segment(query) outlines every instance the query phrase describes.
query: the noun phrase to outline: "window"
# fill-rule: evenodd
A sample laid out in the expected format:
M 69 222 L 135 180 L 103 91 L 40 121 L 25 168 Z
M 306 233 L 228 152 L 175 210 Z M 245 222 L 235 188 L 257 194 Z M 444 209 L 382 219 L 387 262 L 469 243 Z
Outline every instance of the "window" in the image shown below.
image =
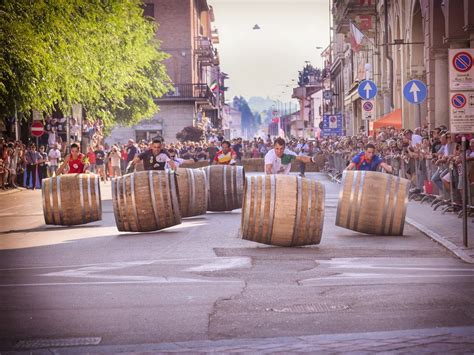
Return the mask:
M 144 12 L 143 13 L 144 17 L 150 17 L 154 19 L 155 18 L 154 13 L 154 4 L 152 3 L 144 3 L 142 6 Z

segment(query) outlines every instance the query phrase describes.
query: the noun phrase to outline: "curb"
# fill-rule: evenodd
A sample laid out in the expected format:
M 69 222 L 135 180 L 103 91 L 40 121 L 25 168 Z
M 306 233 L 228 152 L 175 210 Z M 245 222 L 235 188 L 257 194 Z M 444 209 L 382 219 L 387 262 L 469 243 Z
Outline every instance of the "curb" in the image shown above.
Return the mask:
M 457 257 L 463 261 L 470 264 L 474 264 L 474 258 L 468 255 L 462 248 L 457 246 L 453 243 L 447 240 L 440 235 L 421 224 L 406 216 L 406 222 L 427 236 L 434 241 L 441 245 L 447 249 Z
M 2 191 L 0 193 L 0 197 L 3 196 L 13 194 L 19 192 L 25 191 L 28 189 L 24 188 L 20 187 L 20 188 L 13 189 Z

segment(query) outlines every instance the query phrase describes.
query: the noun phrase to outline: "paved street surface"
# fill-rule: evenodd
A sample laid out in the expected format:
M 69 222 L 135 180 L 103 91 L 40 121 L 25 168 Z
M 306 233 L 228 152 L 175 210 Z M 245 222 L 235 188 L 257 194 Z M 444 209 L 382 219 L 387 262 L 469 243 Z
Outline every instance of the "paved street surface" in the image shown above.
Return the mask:
M 28 351 L 37 348 L 41 354 L 49 349 L 59 352 L 206 352 L 219 351 L 287 352 L 304 351 L 339 352 L 461 352 L 473 353 L 474 347 L 474 265 L 465 263 L 411 226 L 406 225 L 404 237 L 367 236 L 334 226 L 339 185 L 329 182 L 324 174 L 310 174 L 326 184 L 326 207 L 323 237 L 320 245 L 300 248 L 271 247 L 239 239 L 240 210 L 229 213 L 213 213 L 184 220 L 182 224 L 160 232 L 144 233 L 119 233 L 115 227 L 109 184 L 102 185 L 104 220 L 83 226 L 71 227 L 44 226 L 40 192 L 25 191 L 0 195 L 0 341 L 0 350 Z

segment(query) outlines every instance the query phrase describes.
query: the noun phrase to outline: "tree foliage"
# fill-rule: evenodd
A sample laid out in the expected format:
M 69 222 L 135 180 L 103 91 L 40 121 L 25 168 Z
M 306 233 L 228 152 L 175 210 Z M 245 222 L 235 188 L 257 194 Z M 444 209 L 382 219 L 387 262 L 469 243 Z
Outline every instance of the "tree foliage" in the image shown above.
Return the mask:
M 80 102 L 91 115 L 103 118 L 106 122 L 131 123 L 152 115 L 158 110 L 153 98 L 159 97 L 171 88 L 163 61 L 168 56 L 159 50 L 159 42 L 155 39 L 156 23 L 144 18 L 140 0 L 3 0 L 0 5 L 0 113 L 10 117 L 15 111 L 28 112 L 32 109 L 49 112 L 57 108 L 68 113 L 72 104 Z
M 201 128 L 190 126 L 188 126 L 176 134 L 176 138 L 180 141 L 183 142 L 190 141 L 195 142 L 199 142 L 203 137 L 203 131 Z

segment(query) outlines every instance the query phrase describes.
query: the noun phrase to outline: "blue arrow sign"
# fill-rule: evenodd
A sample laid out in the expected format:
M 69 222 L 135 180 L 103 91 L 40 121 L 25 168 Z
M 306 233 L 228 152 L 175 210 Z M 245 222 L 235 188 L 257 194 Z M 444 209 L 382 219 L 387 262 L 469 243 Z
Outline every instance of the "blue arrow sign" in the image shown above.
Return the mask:
M 413 104 L 418 104 L 422 102 L 426 99 L 427 93 L 427 89 L 426 84 L 419 80 L 409 80 L 405 85 L 403 91 L 404 96 L 407 101 Z
M 359 83 L 358 90 L 358 92 L 360 97 L 365 100 L 369 100 L 375 97 L 377 93 L 377 87 L 375 83 L 373 81 L 369 80 L 364 80 Z

